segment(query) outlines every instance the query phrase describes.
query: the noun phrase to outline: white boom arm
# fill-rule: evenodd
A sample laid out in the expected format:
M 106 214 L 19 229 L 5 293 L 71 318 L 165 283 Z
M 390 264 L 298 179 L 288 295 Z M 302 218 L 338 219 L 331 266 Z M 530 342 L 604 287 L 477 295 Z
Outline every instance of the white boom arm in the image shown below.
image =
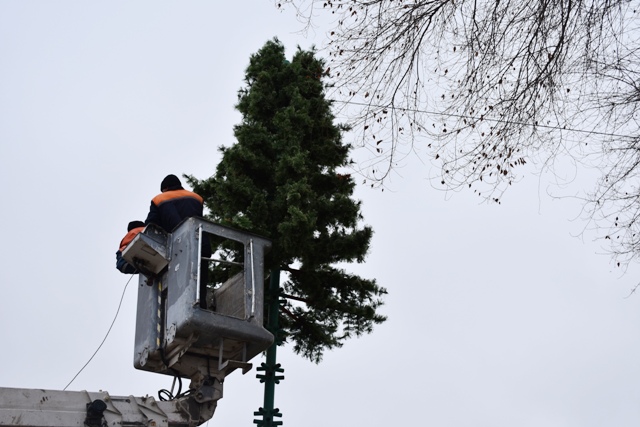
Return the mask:
M 152 397 L 110 396 L 107 392 L 63 391 L 32 389 L 0 388 L 0 426 L 51 427 L 96 427 L 119 426 L 160 427 L 192 427 L 202 424 L 212 417 L 218 401 L 222 396 L 222 385 L 217 382 L 214 386 L 201 387 L 196 394 L 169 401 L 158 401 Z

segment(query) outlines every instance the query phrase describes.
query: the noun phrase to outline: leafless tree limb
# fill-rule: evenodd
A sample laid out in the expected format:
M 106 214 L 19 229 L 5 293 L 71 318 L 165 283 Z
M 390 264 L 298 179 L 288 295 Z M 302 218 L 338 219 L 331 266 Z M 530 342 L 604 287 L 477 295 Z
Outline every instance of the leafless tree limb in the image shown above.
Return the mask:
M 585 216 L 604 239 L 612 242 L 611 250 L 618 263 L 625 264 L 640 257 L 640 137 L 638 117 L 640 102 L 640 33 L 637 0 L 540 0 L 528 2 L 517 0 L 283 0 L 276 5 L 295 8 L 302 21 L 311 26 L 324 11 L 337 20 L 329 32 L 327 74 L 334 81 L 336 103 L 344 106 L 360 144 L 372 151 L 367 177 L 374 183 L 383 184 L 402 156 L 415 149 L 430 156 L 440 165 L 438 185 L 450 190 L 469 187 L 486 199 L 499 202 L 505 190 L 521 176 L 522 166 L 532 161 L 553 172 L 554 159 L 561 154 L 601 172 L 591 192 L 584 195 Z

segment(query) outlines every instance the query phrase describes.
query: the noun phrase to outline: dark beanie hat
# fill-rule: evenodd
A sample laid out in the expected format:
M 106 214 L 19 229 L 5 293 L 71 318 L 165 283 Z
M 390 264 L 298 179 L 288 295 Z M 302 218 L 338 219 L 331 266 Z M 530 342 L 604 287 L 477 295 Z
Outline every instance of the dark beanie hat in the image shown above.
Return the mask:
M 163 180 L 161 184 L 161 191 L 178 189 L 182 188 L 182 186 L 181 182 L 178 177 L 172 174 L 166 176 Z
M 127 231 L 131 231 L 132 229 L 145 226 L 145 223 L 141 221 L 130 221 L 128 225 Z

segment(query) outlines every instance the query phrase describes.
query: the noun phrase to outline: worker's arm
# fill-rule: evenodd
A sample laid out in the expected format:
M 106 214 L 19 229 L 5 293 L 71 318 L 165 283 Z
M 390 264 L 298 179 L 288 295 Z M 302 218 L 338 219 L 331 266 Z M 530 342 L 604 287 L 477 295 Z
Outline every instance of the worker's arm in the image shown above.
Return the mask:
M 152 201 L 150 205 L 150 209 L 147 217 L 145 221 L 145 225 L 152 224 L 161 225 L 161 221 L 159 209 L 157 205 Z

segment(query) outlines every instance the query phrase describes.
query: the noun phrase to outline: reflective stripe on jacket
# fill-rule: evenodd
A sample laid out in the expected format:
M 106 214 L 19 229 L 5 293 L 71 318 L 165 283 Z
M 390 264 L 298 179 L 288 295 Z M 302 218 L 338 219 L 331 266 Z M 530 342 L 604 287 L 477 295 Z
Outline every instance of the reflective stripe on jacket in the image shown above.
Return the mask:
M 203 215 L 203 198 L 197 194 L 184 189 L 177 189 L 163 192 L 152 199 L 149 214 L 144 224 L 154 223 L 162 227 L 165 231 L 170 232 L 181 222 L 186 218 Z

